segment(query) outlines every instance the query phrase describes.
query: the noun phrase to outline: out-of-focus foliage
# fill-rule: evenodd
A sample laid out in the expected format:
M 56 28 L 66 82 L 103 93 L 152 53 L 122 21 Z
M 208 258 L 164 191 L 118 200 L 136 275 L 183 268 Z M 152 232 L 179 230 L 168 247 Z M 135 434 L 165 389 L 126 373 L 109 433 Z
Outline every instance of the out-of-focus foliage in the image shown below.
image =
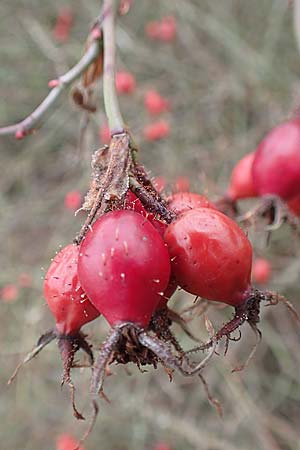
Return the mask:
M 178 176 L 189 176 L 193 190 L 209 193 L 213 200 L 223 192 L 233 164 L 245 153 L 253 150 L 264 133 L 277 123 L 290 117 L 299 106 L 300 64 L 292 29 L 292 11 L 287 0 L 172 0 L 136 0 L 132 12 L 118 21 L 118 68 L 132 72 L 137 77 L 137 89 L 134 95 L 121 98 L 122 112 L 140 147 L 142 159 L 153 174 L 165 176 L 171 185 Z M 77 423 L 72 415 L 67 389 L 60 390 L 61 363 L 54 344 L 21 371 L 17 381 L 8 388 L 5 383 L 18 361 L 33 345 L 41 333 L 54 324 L 42 296 L 42 277 L 54 252 L 72 240 L 84 219 L 64 208 L 64 195 L 71 190 L 86 191 L 89 175 L 91 154 L 99 145 L 98 129 L 105 119 L 99 82 L 97 113 L 93 115 L 82 146 L 78 148 L 79 131 L 83 113 L 74 106 L 65 92 L 53 113 L 38 132 L 20 142 L 9 136 L 1 139 L 0 175 L 0 286 L 15 282 L 23 271 L 33 275 L 33 287 L 21 288 L 17 302 L 0 303 L 1 448 L 13 450 L 54 450 L 57 435 L 66 431 L 81 436 L 87 423 Z M 299 448 L 300 437 L 299 330 L 282 306 L 263 309 L 261 328 L 264 337 L 255 358 L 246 371 L 240 374 L 231 374 L 231 368 L 246 357 L 254 340 L 245 326 L 240 343 L 232 343 L 226 358 L 221 354 L 205 372 L 211 390 L 223 403 L 224 419 L 220 420 L 208 402 L 198 379 L 184 380 L 177 375 L 171 384 L 163 368 L 142 374 L 130 366 L 131 377 L 122 367 L 111 367 L 114 375 L 106 380 L 105 387 L 112 404 L 102 402 L 98 423 L 86 446 L 88 450 L 150 450 L 158 440 L 169 441 L 173 449 L 230 450 L 294 450 Z M 80 0 L 65 1 L 75 15 L 68 42 L 56 43 L 52 32 L 61 1 L 12 0 L 1 2 L 0 124 L 5 125 L 21 119 L 30 113 L 48 92 L 47 83 L 76 62 L 82 53 L 89 25 L 98 14 L 101 2 Z M 273 278 L 270 286 L 289 296 L 299 310 L 299 242 L 287 227 L 274 234 L 268 247 L 265 234 L 260 230 L 249 233 L 258 255 L 270 258 L 273 266 Z M 171 101 L 171 111 L 164 113 L 163 118 L 171 123 L 171 134 L 167 139 L 154 143 L 143 141 L 143 128 L 152 120 L 143 107 L 144 92 L 154 88 Z M 161 44 L 149 40 L 144 33 L 145 23 L 171 14 L 177 18 L 178 31 L 175 43 Z M 87 417 L 90 412 L 88 402 L 89 369 L 73 372 L 77 388 L 78 402 Z M 108 329 L 103 319 L 85 328 L 98 347 Z M 222 324 L 232 311 L 211 309 L 208 314 L 216 326 Z M 174 303 L 177 309 L 192 303 L 192 298 L 179 292 Z M 195 318 L 190 325 L 194 332 L 204 329 L 202 318 Z M 186 349 L 193 345 L 174 327 Z

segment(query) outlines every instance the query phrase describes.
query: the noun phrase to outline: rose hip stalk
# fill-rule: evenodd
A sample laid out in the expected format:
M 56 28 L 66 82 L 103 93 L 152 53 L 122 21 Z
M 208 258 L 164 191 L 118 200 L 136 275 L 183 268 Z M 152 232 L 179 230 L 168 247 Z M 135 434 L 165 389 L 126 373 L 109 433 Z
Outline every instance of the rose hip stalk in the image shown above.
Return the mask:
M 172 272 L 178 284 L 188 292 L 211 301 L 218 301 L 233 306 L 235 310 L 235 317 L 220 329 L 215 336 L 215 340 L 219 341 L 224 336 L 228 338 L 243 322 L 247 321 L 254 331 L 259 339 L 260 333 L 257 327 L 259 320 L 259 308 L 261 300 L 268 301 L 271 305 L 283 300 L 292 308 L 283 297 L 268 291 L 264 292 L 251 288 L 252 247 L 242 229 L 228 217 L 216 210 L 208 208 L 200 208 L 186 212 L 177 218 L 167 229 L 165 235 L 165 240 L 168 246 L 172 264 Z M 199 348 L 203 349 L 211 345 L 213 341 Z
M 138 365 L 152 364 L 156 367 L 159 360 L 166 367 L 178 370 L 185 375 L 191 375 L 200 371 L 207 360 L 208 356 L 196 367 L 189 366 L 187 360 L 182 360 L 174 356 L 167 344 L 152 334 L 147 329 L 154 311 L 169 282 L 170 274 L 170 260 L 167 248 L 162 238 L 150 222 L 141 215 L 133 211 L 121 210 L 105 214 L 98 219 L 82 241 L 78 263 L 78 273 L 80 281 L 85 291 L 94 305 L 107 320 L 111 326 L 111 330 L 103 345 L 94 368 L 91 384 L 91 388 L 95 417 L 98 411 L 97 402 L 98 394 L 102 389 L 106 366 L 114 361 L 125 364 L 132 361 Z
M 84 335 L 80 330 L 82 326 L 99 316 L 99 312 L 90 302 L 86 294 L 79 283 L 77 272 L 77 266 L 79 251 L 79 247 L 71 244 L 62 249 L 54 258 L 46 274 L 44 284 L 44 293 L 48 306 L 54 317 L 56 322 L 55 328 L 48 331 L 39 338 L 37 345 L 25 358 L 15 371 L 9 381 L 10 383 L 15 377 L 20 367 L 29 361 L 34 357 L 49 343 L 55 339 L 57 340 L 63 363 L 63 371 L 62 384 L 67 383 L 71 390 L 72 403 L 75 416 L 80 419 L 84 417 L 77 411 L 74 401 L 74 387 L 70 377 L 70 373 L 74 360 L 75 354 L 80 348 L 87 354 L 90 360 L 90 364 L 93 365 L 93 354 L 89 345 L 85 339 Z

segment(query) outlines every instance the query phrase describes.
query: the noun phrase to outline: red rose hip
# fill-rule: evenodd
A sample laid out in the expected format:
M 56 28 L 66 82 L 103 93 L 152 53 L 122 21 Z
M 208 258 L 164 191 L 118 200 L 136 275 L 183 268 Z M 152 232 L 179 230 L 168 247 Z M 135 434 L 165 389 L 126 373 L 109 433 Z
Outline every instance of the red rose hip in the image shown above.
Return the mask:
M 288 200 L 300 193 L 300 119 L 297 118 L 286 122 L 276 127 L 267 134 L 256 150 L 252 170 L 254 186 L 259 195 L 273 194 L 278 196 L 285 200 Z
M 111 325 L 117 325 L 124 322 L 130 322 L 145 327 L 147 326 L 163 292 L 168 284 L 170 273 L 170 264 L 168 251 L 160 235 L 147 219 L 138 213 L 131 211 L 121 210 L 106 214 L 98 219 L 86 236 L 80 247 L 80 254 L 78 264 L 78 271 L 80 282 L 95 306 L 106 318 Z
M 210 300 L 219 301 L 235 306 L 242 304 L 246 300 L 250 287 L 250 280 L 252 260 L 252 250 L 251 245 L 243 231 L 229 218 L 216 210 L 207 208 L 201 208 L 185 212 L 167 228 L 165 236 L 172 262 L 172 271 L 179 285 L 187 291 Z
M 99 316 L 99 312 L 90 302 L 87 296 L 82 288 L 78 279 L 77 270 L 77 266 L 79 251 L 80 247 L 70 244 L 60 251 L 54 258 L 45 276 L 44 289 L 44 295 L 47 302 L 48 306 L 55 318 L 57 331 L 61 334 L 66 335 L 76 334 L 83 325 L 93 320 Z

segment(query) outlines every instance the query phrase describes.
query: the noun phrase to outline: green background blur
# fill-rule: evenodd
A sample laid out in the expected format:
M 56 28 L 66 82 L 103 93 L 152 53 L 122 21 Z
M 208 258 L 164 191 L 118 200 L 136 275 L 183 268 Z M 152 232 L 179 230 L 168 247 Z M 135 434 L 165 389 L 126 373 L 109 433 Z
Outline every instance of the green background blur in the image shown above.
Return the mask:
M 131 71 L 137 77 L 137 89 L 134 95 L 120 98 L 123 115 L 141 149 L 140 156 L 154 175 L 166 176 L 170 189 L 178 176 L 188 176 L 193 190 L 208 193 L 214 200 L 224 191 L 232 166 L 245 153 L 253 150 L 263 135 L 274 125 L 292 116 L 300 104 L 300 60 L 293 31 L 293 10 L 286 0 L 136 0 L 130 13 L 118 21 L 118 68 Z M 60 433 L 69 432 L 79 438 L 86 429 L 86 423 L 79 423 L 73 418 L 67 389 L 60 389 L 61 364 L 56 345 L 52 344 L 21 371 L 15 383 L 8 388 L 6 382 L 17 363 L 34 344 L 41 333 L 54 325 L 42 295 L 43 274 L 56 250 L 71 241 L 83 221 L 83 216 L 75 216 L 64 207 L 64 195 L 71 190 L 85 192 L 88 185 L 91 153 L 99 146 L 98 129 L 105 119 L 99 82 L 98 111 L 92 117 L 82 145 L 78 145 L 79 131 L 84 115 L 72 102 L 67 92 L 62 95 L 53 113 L 36 134 L 18 142 L 12 137 L 1 138 L 0 165 L 0 288 L 8 283 L 17 283 L 20 273 L 27 272 L 33 277 L 33 287 L 20 289 L 16 302 L 0 302 L 0 448 L 4 450 L 55 450 L 55 440 Z M 231 374 L 231 368 L 247 358 L 254 338 L 245 325 L 241 341 L 232 344 L 226 357 L 221 353 L 204 372 L 210 388 L 223 405 L 225 415 L 221 420 L 208 402 L 199 379 L 184 379 L 176 374 L 171 384 L 162 368 L 141 374 L 135 367 L 129 367 L 130 377 L 122 367 L 112 367 L 113 375 L 106 380 L 105 391 L 112 403 L 103 401 L 95 431 L 86 443 L 86 450 L 151 450 L 157 441 L 167 441 L 174 450 L 300 450 L 299 330 L 282 305 L 275 308 L 264 308 L 261 326 L 263 340 L 251 365 L 242 374 Z M 5 0 L 1 2 L 0 57 L 0 124 L 6 125 L 20 120 L 30 113 L 48 92 L 47 83 L 73 65 L 82 54 L 89 26 L 98 14 L 102 2 L 81 0 L 67 1 Z M 249 233 L 256 255 L 270 258 L 273 268 L 271 287 L 289 296 L 299 310 L 300 244 L 287 226 L 274 233 L 268 247 L 262 226 Z M 154 88 L 171 100 L 172 110 L 162 117 L 171 123 L 171 136 L 160 142 L 150 143 L 143 140 L 143 127 L 152 121 L 143 106 L 143 95 L 150 88 Z M 151 41 L 144 34 L 145 23 L 173 14 L 179 23 L 175 43 L 162 44 Z M 74 14 L 74 22 L 68 41 L 62 44 L 54 40 L 52 29 L 61 6 L 69 6 Z M 89 416 L 88 390 L 90 371 L 86 369 L 72 371 L 77 388 L 78 406 Z M 108 328 L 103 319 L 84 327 L 98 348 Z M 217 328 L 233 313 L 212 307 L 208 313 Z M 178 310 L 192 303 L 193 298 L 178 292 L 173 306 Z M 205 337 L 202 317 L 196 318 L 189 324 L 193 331 Z M 186 349 L 193 344 L 174 325 L 174 331 Z M 254 202 L 248 202 L 241 208 L 245 210 Z

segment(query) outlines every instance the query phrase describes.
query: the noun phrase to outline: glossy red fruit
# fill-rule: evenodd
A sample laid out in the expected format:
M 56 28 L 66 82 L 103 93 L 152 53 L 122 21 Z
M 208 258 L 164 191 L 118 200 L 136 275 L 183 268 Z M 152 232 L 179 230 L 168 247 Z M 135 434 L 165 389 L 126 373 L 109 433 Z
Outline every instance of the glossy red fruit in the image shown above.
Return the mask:
M 99 136 L 101 144 L 109 144 L 111 137 L 110 131 L 109 127 L 107 123 L 103 123 L 105 124 L 102 124 L 99 130 Z
M 129 94 L 133 93 L 136 88 L 136 81 L 134 77 L 131 73 L 125 71 L 121 71 L 116 73 L 116 80 L 115 78 L 116 85 L 116 89 L 119 94 Z
M 236 165 L 233 170 L 231 175 L 229 187 L 226 193 L 226 197 L 228 197 L 234 201 L 245 198 L 257 197 L 257 192 L 254 186 L 252 174 L 252 167 L 255 155 L 255 152 L 252 152 L 245 155 Z
M 172 271 L 179 285 L 188 292 L 212 301 L 221 301 L 233 306 L 238 306 L 246 300 L 250 285 L 252 258 L 252 248 L 250 243 L 243 231 L 237 224 L 219 211 L 209 208 L 200 208 L 186 212 L 169 225 L 165 234 L 165 241 L 167 242 L 172 263 Z
M 256 150 L 252 172 L 254 185 L 259 195 L 273 194 L 278 196 L 285 200 L 288 200 L 300 193 L 300 119 L 293 119 L 276 127 L 269 133 L 265 137 Z
M 57 439 L 56 444 L 56 450 L 74 450 L 75 448 L 78 450 L 84 450 L 84 448 L 83 446 L 79 446 L 78 448 L 79 442 L 74 439 L 70 434 L 64 433 L 65 434 L 61 434 Z
M 71 244 L 62 249 L 54 258 L 46 274 L 44 284 L 44 295 L 50 310 L 55 318 L 57 331 L 61 334 L 66 335 L 76 334 L 83 325 L 95 319 L 99 314 L 98 310 L 91 304 L 78 279 L 77 266 L 79 251 L 79 247 Z
M 151 141 L 159 140 L 169 136 L 170 132 L 170 127 L 167 121 L 161 120 L 162 121 L 158 121 L 146 126 L 144 129 L 144 136 L 146 140 Z
M 271 264 L 266 259 L 262 258 L 257 258 L 253 261 L 252 272 L 252 277 L 253 281 L 259 284 L 266 284 L 270 280 L 272 272 Z
M 289 210 L 295 215 L 298 216 L 300 215 L 300 195 L 296 195 L 298 196 L 292 198 L 292 199 L 287 202 Z
M 158 115 L 168 110 L 170 105 L 169 104 L 168 100 L 167 100 L 160 95 L 157 91 L 153 90 L 149 90 L 145 95 L 144 99 L 144 103 L 145 107 L 150 114 L 153 115 Z
M 170 209 L 179 215 L 187 211 L 198 208 L 208 208 L 217 209 L 205 196 L 195 193 L 187 192 L 179 192 L 174 194 L 169 198 L 168 203 L 169 209 Z
M 78 275 L 82 285 L 92 302 L 105 317 L 112 326 L 126 322 L 131 322 L 146 327 L 148 324 L 161 296 L 168 284 L 170 273 L 170 263 L 168 251 L 160 235 L 151 224 L 142 215 L 132 211 L 124 210 L 109 212 L 98 219 L 88 233 L 81 245 L 78 263 Z
M 75 211 L 80 208 L 82 201 L 82 196 L 80 192 L 75 190 L 73 191 L 71 191 L 66 194 L 64 200 L 64 204 L 67 209 Z
M 160 234 L 162 236 L 163 236 L 166 230 L 167 226 L 167 224 L 156 218 L 154 214 L 153 213 L 149 213 L 144 207 L 141 202 L 132 191 L 128 190 L 125 198 L 124 209 L 134 211 L 140 214 L 146 218 L 157 230 Z

